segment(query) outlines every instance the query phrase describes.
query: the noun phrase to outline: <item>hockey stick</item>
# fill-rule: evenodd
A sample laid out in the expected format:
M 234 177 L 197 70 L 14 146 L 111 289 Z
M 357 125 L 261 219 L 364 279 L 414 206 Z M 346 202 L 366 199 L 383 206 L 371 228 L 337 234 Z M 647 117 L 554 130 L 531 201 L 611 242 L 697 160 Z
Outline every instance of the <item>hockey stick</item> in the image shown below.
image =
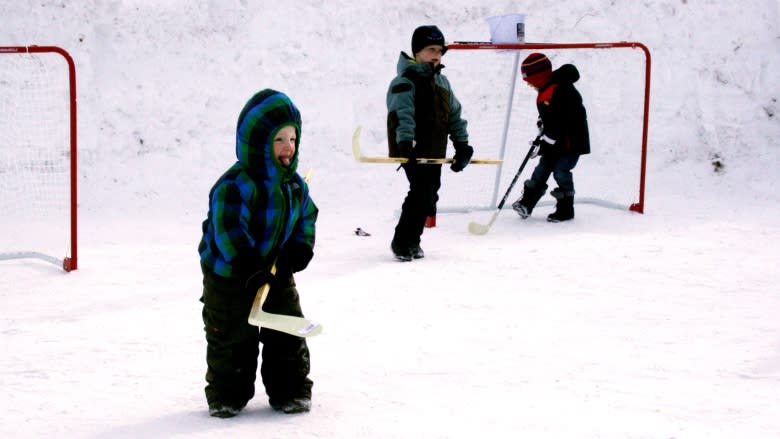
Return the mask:
M 398 157 L 364 156 L 361 151 L 359 139 L 362 127 L 358 126 L 353 134 L 352 141 L 352 146 L 353 156 L 358 162 L 367 163 L 404 163 L 408 162 L 408 158 Z M 454 158 L 417 158 L 416 161 L 419 164 L 448 164 L 453 163 Z M 501 164 L 503 161 L 499 159 L 471 159 L 469 164 Z
M 487 224 L 480 224 L 473 221 L 469 223 L 468 228 L 469 232 L 476 235 L 483 235 L 487 233 L 492 225 L 495 221 L 505 202 L 523 170 L 533 153 L 535 146 L 531 145 L 521 165 L 510 184 L 505 194 L 501 200 L 496 210 Z
M 270 285 L 266 283 L 258 289 L 247 321 L 254 326 L 263 327 L 275 330 L 299 337 L 309 337 L 317 335 L 321 333 L 323 329 L 322 325 L 311 320 L 301 317 L 269 313 L 262 310 L 262 307 L 270 290 Z M 304 180 L 308 182 L 312 173 L 311 168 L 305 172 Z M 271 273 L 276 275 L 276 264 L 275 261 L 271 268 Z

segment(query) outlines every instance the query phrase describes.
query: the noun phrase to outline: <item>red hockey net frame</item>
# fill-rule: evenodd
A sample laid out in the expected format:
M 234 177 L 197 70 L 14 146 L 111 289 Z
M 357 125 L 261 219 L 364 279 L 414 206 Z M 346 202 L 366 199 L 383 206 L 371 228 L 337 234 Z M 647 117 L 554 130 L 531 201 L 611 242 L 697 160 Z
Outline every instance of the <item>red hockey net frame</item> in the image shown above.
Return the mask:
M 74 60 L 66 50 L 55 46 L 13 46 L 11 47 L 0 47 L 0 56 L 19 54 L 38 54 L 53 53 L 62 56 L 66 61 L 68 70 L 69 104 L 70 109 L 69 120 L 69 183 L 70 187 L 69 222 L 70 244 L 69 255 L 61 260 L 62 268 L 67 272 L 78 269 L 77 236 L 77 115 L 76 72 Z M 35 257 L 59 263 L 59 259 L 34 252 L 20 254 L 19 257 Z
M 476 50 L 511 51 L 557 49 L 609 49 L 620 48 L 639 49 L 644 52 L 645 67 L 643 112 L 642 117 L 641 154 L 639 176 L 639 182 L 638 201 L 629 205 L 628 210 L 644 214 L 647 156 L 647 141 L 648 133 L 651 66 L 651 55 L 649 50 L 644 44 L 637 42 L 610 42 L 588 43 L 534 43 L 496 44 L 488 42 L 456 42 L 448 44 L 448 50 Z

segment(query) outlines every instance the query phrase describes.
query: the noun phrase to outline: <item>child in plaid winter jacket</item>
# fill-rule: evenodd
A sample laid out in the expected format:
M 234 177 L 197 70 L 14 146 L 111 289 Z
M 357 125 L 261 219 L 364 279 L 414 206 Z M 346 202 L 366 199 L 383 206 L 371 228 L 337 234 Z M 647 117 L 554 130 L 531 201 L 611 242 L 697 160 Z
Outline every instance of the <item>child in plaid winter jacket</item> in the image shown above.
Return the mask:
M 280 314 L 303 316 L 293 274 L 304 269 L 312 258 L 318 209 L 310 197 L 307 183 L 296 173 L 301 132 L 300 112 L 286 95 L 266 88 L 254 95 L 245 105 L 238 118 L 236 147 L 237 161 L 219 178 L 210 191 L 208 215 L 202 226 L 203 234 L 199 247 L 200 261 L 203 274 L 202 314 L 207 343 L 206 396 L 211 416 L 226 418 L 237 415 L 254 395 L 260 345 L 263 344 L 261 376 L 271 407 L 288 414 L 310 410 L 312 382 L 308 377 L 310 366 L 309 352 L 305 339 L 265 328 L 250 325 L 247 321 L 257 290 L 267 282 L 271 287 L 262 310 Z M 277 269 L 275 275 L 270 272 L 275 260 Z

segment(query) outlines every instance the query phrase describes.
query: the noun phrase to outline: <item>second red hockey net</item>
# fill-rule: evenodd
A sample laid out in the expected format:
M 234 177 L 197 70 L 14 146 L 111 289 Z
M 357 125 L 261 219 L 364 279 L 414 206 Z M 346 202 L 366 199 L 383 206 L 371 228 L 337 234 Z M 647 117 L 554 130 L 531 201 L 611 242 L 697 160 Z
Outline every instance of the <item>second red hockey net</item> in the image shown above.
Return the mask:
M 526 44 L 452 43 L 444 59 L 445 73 L 463 107 L 463 117 L 467 119 L 471 145 L 475 147 L 475 157 L 504 159 L 501 166 L 471 166 L 460 175 L 444 172 L 438 211 L 494 208 L 503 196 L 537 133 L 536 91 L 524 83 L 519 72 L 520 62 L 530 53 L 541 52 L 547 55 L 555 69 L 564 64 L 574 64 L 581 76 L 575 84 L 582 96 L 587 111 L 592 154 L 582 156 L 574 171 L 575 203 L 588 203 L 643 213 L 647 147 L 650 70 L 650 53 L 641 43 L 619 43 Z M 523 181 L 530 177 L 537 159 L 528 163 L 505 206 L 521 195 Z M 554 204 L 554 199 L 547 194 L 539 205 Z M 551 191 L 556 185 L 551 176 L 548 182 Z

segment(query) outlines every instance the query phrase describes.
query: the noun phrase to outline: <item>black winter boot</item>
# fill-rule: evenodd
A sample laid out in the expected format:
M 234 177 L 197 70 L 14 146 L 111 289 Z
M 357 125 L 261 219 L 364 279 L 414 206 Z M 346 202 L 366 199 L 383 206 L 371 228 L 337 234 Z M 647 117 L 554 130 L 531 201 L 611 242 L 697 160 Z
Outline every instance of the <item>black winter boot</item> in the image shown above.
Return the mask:
M 574 194 L 566 194 L 558 188 L 557 188 L 550 192 L 552 196 L 557 199 L 556 210 L 552 214 L 548 215 L 547 220 L 550 222 L 558 222 L 570 220 L 574 218 L 574 210 L 573 206 L 574 198 Z
M 539 187 L 530 187 L 529 184 L 535 184 L 531 180 L 527 180 L 524 184 L 523 196 L 512 204 L 513 209 L 524 219 L 528 218 L 531 214 L 534 208 L 544 193 L 547 188 L 547 184 Z
M 414 256 L 412 248 L 406 245 L 399 244 L 394 238 L 391 243 L 391 249 L 396 259 L 403 262 L 407 262 L 412 260 Z
M 411 247 L 411 254 L 413 259 L 421 259 L 425 257 L 424 252 L 422 248 L 418 245 Z
M 294 398 L 287 401 L 281 402 L 274 401 L 270 402 L 271 406 L 275 411 L 279 411 L 288 414 L 293 414 L 309 412 L 311 408 L 311 402 L 310 398 L 304 397 Z

